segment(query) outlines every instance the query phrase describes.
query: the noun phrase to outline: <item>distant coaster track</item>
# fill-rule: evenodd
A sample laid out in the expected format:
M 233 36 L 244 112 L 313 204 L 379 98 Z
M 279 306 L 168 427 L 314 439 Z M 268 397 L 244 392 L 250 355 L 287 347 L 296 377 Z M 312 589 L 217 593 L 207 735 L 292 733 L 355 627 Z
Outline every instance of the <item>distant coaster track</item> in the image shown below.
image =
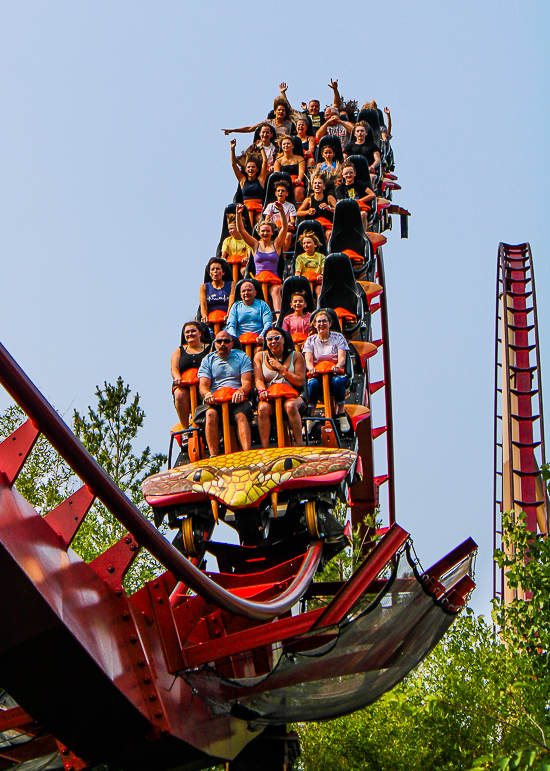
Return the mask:
M 546 458 L 545 446 L 542 384 L 534 269 L 531 250 L 528 243 L 513 245 L 500 243 L 498 251 L 496 302 L 494 446 L 494 549 L 502 548 L 502 511 L 526 512 L 528 529 L 533 532 L 548 533 L 549 506 L 541 471 Z M 494 564 L 493 595 L 508 602 L 516 595 L 506 584 L 503 573 Z

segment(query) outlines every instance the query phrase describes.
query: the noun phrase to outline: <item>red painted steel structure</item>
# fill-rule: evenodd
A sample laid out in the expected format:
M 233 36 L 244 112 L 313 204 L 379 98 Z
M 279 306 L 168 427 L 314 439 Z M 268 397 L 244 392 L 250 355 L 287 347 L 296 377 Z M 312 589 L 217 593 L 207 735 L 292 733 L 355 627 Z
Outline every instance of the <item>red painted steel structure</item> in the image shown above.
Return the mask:
M 268 650 L 273 643 L 297 643 L 318 629 L 332 628 L 364 593 L 380 589 L 379 573 L 409 536 L 399 526 L 393 525 L 348 583 L 333 588 L 334 598 L 326 608 L 291 616 L 279 609 L 277 621 L 268 622 L 281 588 L 299 584 L 303 595 L 322 551 L 318 541 L 295 562 L 302 570 L 273 567 L 266 592 L 265 575 L 257 579 L 259 588 L 253 601 L 236 597 L 183 559 L 166 541 L 159 550 L 157 531 L 152 529 L 91 458 L 4 349 L 0 347 L 0 378 L 32 418 L 0 445 L 0 568 L 9 592 L 3 591 L 3 612 L 0 616 L 0 679 L 21 705 L 0 715 L 0 731 L 15 728 L 25 733 L 37 724 L 43 737 L 28 747 L 27 757 L 41 757 L 59 747 L 65 768 L 78 769 L 108 759 L 125 769 L 172 768 L 183 757 L 190 768 L 209 765 L 214 757 L 235 755 L 249 740 L 245 722 L 229 715 L 214 717 L 177 673 L 217 660 L 222 664 L 250 651 Z M 39 516 L 12 487 L 41 430 L 78 472 L 86 485 L 44 518 Z M 132 527 L 131 532 L 88 566 L 69 547 L 96 494 L 120 521 Z M 169 571 L 127 598 L 122 580 L 142 545 L 162 557 Z M 425 584 L 438 594 L 438 576 L 476 550 L 470 542 L 425 574 Z M 187 604 L 171 601 L 180 580 L 193 581 L 197 571 L 201 578 L 195 584 L 201 592 Z M 459 607 L 473 587 L 472 581 L 461 581 L 445 594 L 445 601 Z M 13 746 L 4 752 L 5 768 L 21 756 L 22 749 Z M 272 608 L 261 621 L 253 618 L 249 610 L 259 605 Z M 240 615 L 235 616 L 226 594 L 239 601 Z M 245 576 L 254 597 L 254 575 Z
M 532 532 L 548 533 L 549 505 L 540 471 L 545 458 L 542 388 L 534 271 L 531 252 L 529 244 L 512 245 L 500 243 L 498 253 L 496 312 L 495 409 L 494 548 L 501 548 L 501 525 L 502 511 L 524 511 L 527 516 L 527 525 Z M 494 566 L 493 582 L 494 597 L 503 596 L 508 602 L 514 593 L 505 585 L 504 577 Z

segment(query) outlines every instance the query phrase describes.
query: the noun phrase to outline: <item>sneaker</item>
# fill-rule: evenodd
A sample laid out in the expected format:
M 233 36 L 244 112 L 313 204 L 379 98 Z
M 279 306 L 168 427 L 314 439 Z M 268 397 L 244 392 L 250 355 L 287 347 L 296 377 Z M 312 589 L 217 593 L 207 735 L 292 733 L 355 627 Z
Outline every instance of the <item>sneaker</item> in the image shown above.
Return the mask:
M 347 415 L 344 414 L 339 417 L 339 426 L 341 433 L 345 433 L 349 432 L 351 428 Z

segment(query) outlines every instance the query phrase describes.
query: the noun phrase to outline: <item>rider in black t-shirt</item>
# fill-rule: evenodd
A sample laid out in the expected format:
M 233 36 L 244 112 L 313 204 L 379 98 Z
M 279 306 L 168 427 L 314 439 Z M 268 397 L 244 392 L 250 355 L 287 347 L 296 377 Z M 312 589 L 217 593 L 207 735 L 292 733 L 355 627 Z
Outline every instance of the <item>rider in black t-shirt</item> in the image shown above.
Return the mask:
M 336 187 L 336 199 L 341 200 L 351 198 L 357 201 L 360 207 L 364 226 L 366 231 L 368 224 L 368 213 L 371 209 L 370 202 L 376 198 L 375 193 L 360 180 L 356 178 L 356 171 L 354 165 L 350 162 L 345 162 L 342 171 L 343 180 L 341 184 Z
M 375 172 L 380 164 L 380 153 L 376 145 L 372 140 L 372 133 L 369 125 L 366 127 L 364 123 L 360 123 L 354 128 L 355 136 L 355 141 L 351 141 L 346 144 L 344 148 L 344 157 L 346 158 L 351 155 L 361 155 L 366 158 L 371 172 Z

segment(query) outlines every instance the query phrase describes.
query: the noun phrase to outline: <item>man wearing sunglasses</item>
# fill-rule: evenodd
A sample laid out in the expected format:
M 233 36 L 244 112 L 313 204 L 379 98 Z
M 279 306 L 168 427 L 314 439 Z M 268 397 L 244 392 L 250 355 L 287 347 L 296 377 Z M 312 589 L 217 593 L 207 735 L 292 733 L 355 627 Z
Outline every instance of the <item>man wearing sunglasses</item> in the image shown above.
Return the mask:
M 239 442 L 243 451 L 251 449 L 250 423 L 252 418 L 252 406 L 247 397 L 251 392 L 253 381 L 253 369 L 250 359 L 244 351 L 234 350 L 234 340 L 225 329 L 217 334 L 214 342 L 215 350 L 204 358 L 198 370 L 199 388 L 204 404 L 211 405 L 207 410 L 205 431 L 207 444 L 212 457 L 219 453 L 221 405 L 213 404 L 213 392 L 223 387 L 235 389 L 229 409 L 230 421 L 236 425 Z

